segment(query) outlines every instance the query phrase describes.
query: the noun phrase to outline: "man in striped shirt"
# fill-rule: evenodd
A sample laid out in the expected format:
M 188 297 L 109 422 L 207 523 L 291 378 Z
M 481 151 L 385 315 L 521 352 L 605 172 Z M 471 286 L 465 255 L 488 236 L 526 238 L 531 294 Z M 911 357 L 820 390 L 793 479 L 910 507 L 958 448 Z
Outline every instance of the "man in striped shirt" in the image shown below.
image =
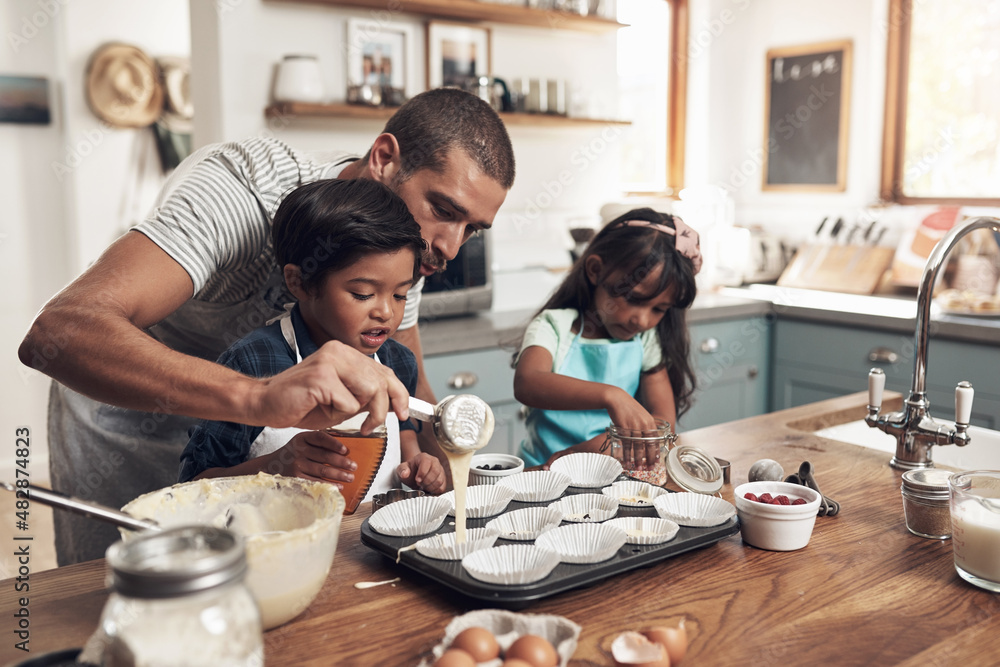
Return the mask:
M 439 89 L 419 94 L 398 110 L 362 158 L 341 157 L 318 161 L 274 139 L 263 138 L 204 147 L 178 167 L 150 215 L 111 245 L 88 270 L 50 301 L 37 316 L 19 350 L 21 361 L 53 377 L 49 411 L 50 470 L 53 488 L 117 508 L 144 492 L 170 485 L 177 477 L 179 455 L 197 418 L 276 427 L 322 428 L 364 410 L 371 412 L 366 427 L 381 423 L 390 409 L 406 420 L 408 391 L 390 371 L 348 346 L 332 341 L 289 370 L 269 378 L 249 378 L 214 362 L 225 348 L 282 311 L 288 295 L 270 243 L 270 224 L 279 204 L 291 189 L 322 178 L 367 178 L 389 185 L 407 204 L 427 245 L 420 272 L 425 276 L 441 269 L 472 234 L 489 229 L 514 180 L 514 153 L 502 121 L 487 103 L 461 90 Z M 101 557 L 116 535 L 115 529 L 64 512 L 55 514 L 57 555 L 60 565 Z M 396 337 L 416 354 L 420 371 L 417 394 L 434 399 L 422 371 L 421 345 L 416 320 L 422 279 L 408 295 L 407 311 Z M 336 248 L 317 247 L 316 253 L 336 252 Z

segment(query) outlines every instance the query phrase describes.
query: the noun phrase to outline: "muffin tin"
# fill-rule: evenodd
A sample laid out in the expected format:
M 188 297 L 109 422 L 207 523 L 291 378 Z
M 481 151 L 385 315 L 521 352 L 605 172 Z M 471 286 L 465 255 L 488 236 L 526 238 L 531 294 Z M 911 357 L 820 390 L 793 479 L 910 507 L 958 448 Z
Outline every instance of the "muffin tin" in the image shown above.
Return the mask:
M 361 543 L 394 560 L 399 559 L 398 564 L 470 598 L 503 608 L 520 609 L 539 599 L 598 582 L 606 578 L 710 545 L 739 532 L 738 518 L 734 516 L 721 524 L 708 527 L 681 526 L 674 537 L 668 541 L 650 545 L 626 544 L 607 560 L 590 564 L 574 564 L 561 562 L 546 576 L 536 581 L 522 584 L 500 584 L 477 580 L 464 569 L 460 561 L 447 561 L 428 558 L 413 550 L 399 551 L 427 536 L 399 537 L 378 534 L 369 525 L 370 516 L 361 526 Z M 618 510 L 618 517 L 658 517 L 654 507 L 622 507 Z M 530 503 L 512 500 L 503 514 L 530 507 L 545 507 L 553 503 Z M 434 533 L 455 532 L 454 518 L 450 517 Z M 484 527 L 491 519 L 470 519 L 466 522 L 468 528 Z M 500 537 L 492 548 L 533 542 L 507 540 Z M 594 493 L 593 489 L 570 487 L 562 498 L 580 493 Z M 574 525 L 564 521 L 561 525 Z

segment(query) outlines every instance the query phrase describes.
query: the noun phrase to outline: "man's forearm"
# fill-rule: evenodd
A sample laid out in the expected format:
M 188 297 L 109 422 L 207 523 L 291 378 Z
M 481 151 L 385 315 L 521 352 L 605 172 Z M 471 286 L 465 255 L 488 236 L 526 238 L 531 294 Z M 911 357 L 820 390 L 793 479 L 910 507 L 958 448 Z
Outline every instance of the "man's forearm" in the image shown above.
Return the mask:
M 187 415 L 201 418 L 246 423 L 249 395 L 253 380 L 221 365 L 174 351 L 147 335 L 126 319 L 95 310 L 54 303 L 46 307 L 33 324 L 19 349 L 19 357 L 24 364 L 50 376 L 73 390 L 99 401 L 122 407 L 145 411 Z

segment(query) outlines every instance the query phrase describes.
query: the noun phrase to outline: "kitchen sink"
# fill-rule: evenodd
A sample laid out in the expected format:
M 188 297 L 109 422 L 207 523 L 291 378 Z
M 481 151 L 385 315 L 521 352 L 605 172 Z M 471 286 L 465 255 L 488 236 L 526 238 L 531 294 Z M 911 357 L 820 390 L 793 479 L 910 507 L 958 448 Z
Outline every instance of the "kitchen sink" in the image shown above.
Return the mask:
M 934 463 L 962 470 L 984 469 L 1000 470 L 1000 432 L 971 425 L 969 431 L 971 442 L 968 446 L 960 447 L 953 445 L 936 446 L 931 449 Z M 826 438 L 886 452 L 889 459 L 895 452 L 896 442 L 893 437 L 877 429 L 869 427 L 864 420 L 857 420 L 814 431 L 814 434 Z

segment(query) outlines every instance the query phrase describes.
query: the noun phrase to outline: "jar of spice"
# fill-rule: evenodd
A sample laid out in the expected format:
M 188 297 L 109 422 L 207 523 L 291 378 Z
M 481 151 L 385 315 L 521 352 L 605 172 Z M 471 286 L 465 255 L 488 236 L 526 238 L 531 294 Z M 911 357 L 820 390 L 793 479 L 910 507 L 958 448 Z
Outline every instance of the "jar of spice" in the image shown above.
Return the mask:
M 912 534 L 931 539 L 946 539 L 950 537 L 952 528 L 951 523 L 948 480 L 952 473 L 946 470 L 929 468 L 909 470 L 903 473 L 902 478 L 901 490 L 906 527 Z
M 610 454 L 622 463 L 623 471 L 626 475 L 657 486 L 663 486 L 668 481 L 666 462 L 670 446 L 678 437 L 673 433 L 670 423 L 664 420 L 657 419 L 655 430 L 633 430 L 621 428 L 613 424 L 606 429 L 605 447 L 610 446 Z
M 261 620 L 258 608 L 244 581 L 247 565 L 242 539 L 230 531 L 206 526 L 189 526 L 142 534 L 126 542 L 116 542 L 107 552 L 108 580 L 113 590 L 104 608 L 97 632 L 90 638 L 80 658 L 88 663 L 161 667 L 177 665 L 213 667 L 257 667 L 263 665 L 263 644 Z

